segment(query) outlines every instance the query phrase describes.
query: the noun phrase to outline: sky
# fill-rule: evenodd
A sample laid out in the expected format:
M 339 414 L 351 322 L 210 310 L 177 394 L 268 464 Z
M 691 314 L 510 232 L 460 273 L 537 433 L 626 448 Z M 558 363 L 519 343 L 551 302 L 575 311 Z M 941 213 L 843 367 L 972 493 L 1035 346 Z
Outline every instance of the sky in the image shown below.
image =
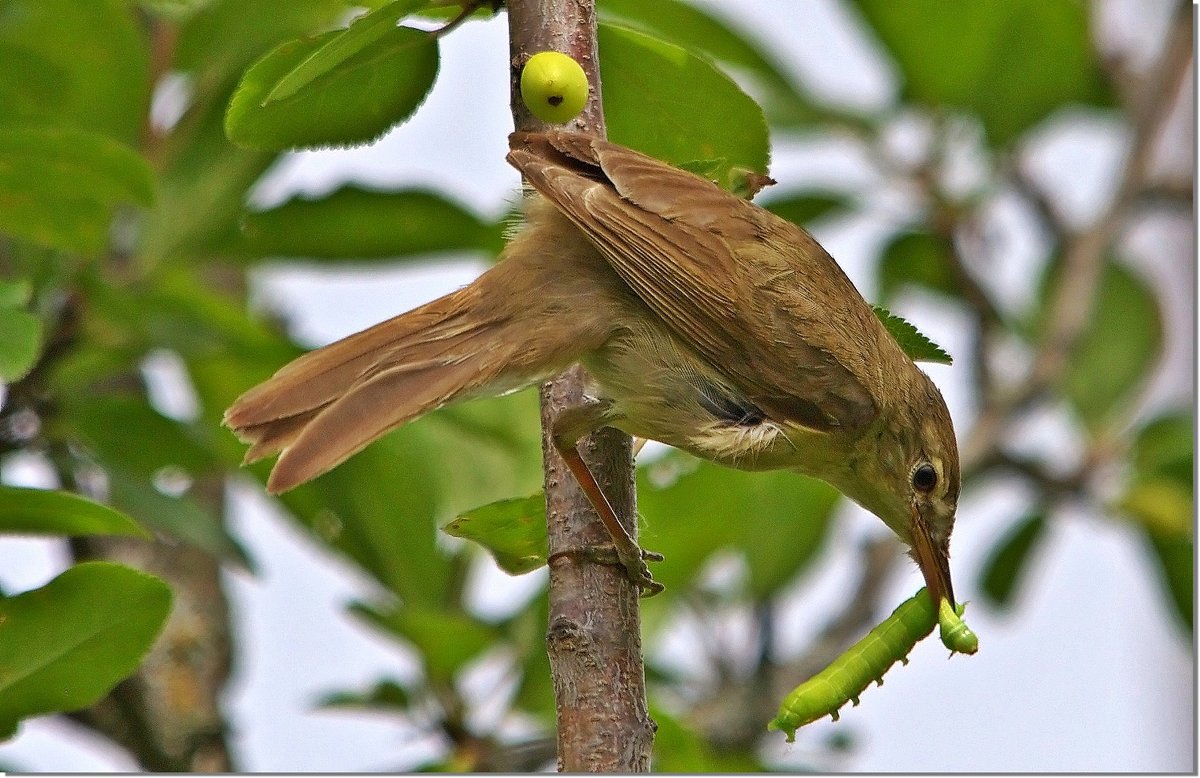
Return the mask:
M 1053 523 L 1017 610 L 1003 615 L 977 604 L 966 618 L 983 643 L 979 655 L 947 662 L 938 641 L 926 641 L 837 724 L 824 720 L 804 729 L 794 746 L 773 741 L 769 752 L 783 763 L 820 758 L 817 748 L 832 732 L 853 734 L 857 747 L 853 754 L 820 766 L 851 771 L 1183 771 L 1194 769 L 1194 665 L 1190 645 L 1164 608 L 1150 558 L 1133 529 L 1078 510 Z M 368 771 L 404 768 L 435 754 L 438 745 L 379 716 L 314 711 L 314 701 L 330 690 L 365 687 L 382 674 L 413 678 L 417 664 L 348 619 L 344 604 L 370 593 L 371 582 L 308 544 L 248 478 L 236 487 L 234 532 L 259 563 L 259 575 L 227 574 L 241 651 L 229 694 L 234 746 L 246 771 Z M 504 18 L 465 26 L 445 40 L 439 84 L 415 118 L 369 148 L 291 155 L 255 191 L 256 203 L 267 206 L 297 193 L 320 194 L 345 183 L 434 186 L 488 215 L 501 215 L 510 205 L 519 179 L 503 161 L 509 124 Z M 465 258 L 394 270 L 270 269 L 255 276 L 255 303 L 285 311 L 300 342 L 318 346 L 464 285 L 483 265 Z M 865 108 L 884 105 L 897 88 L 890 66 L 857 31 L 843 4 L 827 0 L 804 3 L 804 23 L 780 23 L 778 5 L 764 0 L 740 0 L 737 24 L 770 48 L 820 98 Z M 861 158 L 835 138 L 807 138 L 776 143 L 771 174 L 786 185 L 831 181 L 867 190 L 867 217 L 814 225 L 814 232 L 868 298 L 873 252 L 910 208 L 897 191 L 871 191 L 871 173 Z M 1066 194 L 1082 219 L 1102 201 L 1125 139 L 1102 118 L 1073 116 L 1050 123 L 1033 150 L 1041 176 Z M 1133 239 L 1133 263 L 1168 293 L 1170 371 L 1152 390 L 1152 402 L 1164 402 L 1190 392 L 1194 288 L 1189 270 L 1155 260 L 1163 241 L 1185 241 L 1190 230 L 1169 223 Z M 796 647 L 829 616 L 854 571 L 849 561 L 862 538 L 884 530 L 876 519 L 849 505 L 827 556 L 796 585 L 782 631 L 794 635 Z M 47 718 L 26 723 L 17 739 L 0 747 L 0 762 L 33 771 L 134 770 L 122 753 L 66 721 Z M 1008 482 L 996 481 L 967 492 L 960 507 L 954 547 L 956 590 L 969 601 L 985 554 L 1028 497 Z M 1039 241 L 1023 230 L 1020 209 L 1000 207 L 996 219 L 1010 237 L 1004 264 L 989 278 L 1004 305 L 1020 306 L 1038 264 Z M 66 562 L 50 541 L 0 539 L 0 581 L 9 591 L 43 584 Z M 483 563 L 473 572 L 478 608 L 500 613 L 538 592 L 544 571 L 513 580 Z M 914 297 L 900 311 L 956 354 L 966 353 L 965 322 L 957 311 L 931 298 Z M 963 366 L 930 368 L 960 426 L 975 411 Z M 1049 418 L 1036 418 L 1019 431 L 1030 448 L 1070 451 L 1070 437 Z M 1130 2 L 1114 0 L 1103 7 L 1112 19 L 1141 19 L 1113 27 L 1128 41 L 1154 36 L 1154 14 L 1130 16 Z M 891 584 L 885 601 L 899 603 L 921 585 L 915 568 L 906 568 Z M 468 680 L 483 695 L 496 681 L 484 664 Z M 37 463 L 12 465 L 5 475 L 38 482 Z M 657 650 L 682 649 L 687 635 L 680 631 Z M 713 1 L 701 3 L 717 13 L 730 7 Z M 894 142 L 910 142 L 900 125 Z

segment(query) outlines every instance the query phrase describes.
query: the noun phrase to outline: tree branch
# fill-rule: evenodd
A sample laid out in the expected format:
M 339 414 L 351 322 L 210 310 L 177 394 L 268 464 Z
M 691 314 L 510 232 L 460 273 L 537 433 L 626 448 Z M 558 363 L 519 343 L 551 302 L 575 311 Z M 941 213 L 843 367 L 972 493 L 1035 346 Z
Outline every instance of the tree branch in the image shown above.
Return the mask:
M 637 588 L 630 583 L 623 568 L 591 562 L 580 550 L 611 542 L 609 537 L 551 443 L 549 431 L 562 410 L 582 404 L 583 371 L 578 365 L 542 388 L 543 447 L 550 561 L 548 649 L 556 698 L 559 771 L 648 772 L 654 728 L 646 707 Z M 603 136 L 604 131 L 593 0 L 509 0 L 511 72 L 511 103 L 515 127 L 526 130 L 544 127 L 526 109 L 519 96 L 519 71 L 529 56 L 545 49 L 569 54 L 583 66 L 592 88 L 583 114 L 571 123 L 573 129 Z M 634 482 L 629 437 L 609 428 L 588 437 L 579 449 L 632 537 L 636 537 Z

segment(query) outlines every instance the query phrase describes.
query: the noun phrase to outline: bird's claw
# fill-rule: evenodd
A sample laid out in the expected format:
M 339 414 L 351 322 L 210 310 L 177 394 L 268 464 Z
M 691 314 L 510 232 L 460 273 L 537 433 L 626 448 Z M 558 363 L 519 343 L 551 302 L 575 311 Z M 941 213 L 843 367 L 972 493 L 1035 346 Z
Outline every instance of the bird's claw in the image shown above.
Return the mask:
M 629 580 L 638 588 L 639 596 L 645 598 L 654 596 L 660 593 L 665 589 L 664 585 L 654 579 L 647 563 L 651 561 L 655 562 L 664 561 L 664 556 L 660 553 L 647 551 L 635 546 L 633 550 L 636 554 L 632 555 L 622 554 L 618 548 L 618 558 L 626 570 Z

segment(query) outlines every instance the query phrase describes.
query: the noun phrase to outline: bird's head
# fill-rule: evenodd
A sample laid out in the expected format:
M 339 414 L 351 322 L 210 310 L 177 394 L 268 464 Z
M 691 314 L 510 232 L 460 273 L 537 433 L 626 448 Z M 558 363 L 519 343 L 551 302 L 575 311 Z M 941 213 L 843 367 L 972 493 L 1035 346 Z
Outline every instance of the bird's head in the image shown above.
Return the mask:
M 940 392 L 924 373 L 914 369 L 914 378 L 890 406 L 884 409 L 873 429 L 859 441 L 843 483 L 835 483 L 846 494 L 881 518 L 910 548 L 910 553 L 920 568 L 935 604 L 943 597 L 955 605 L 949 562 L 949 542 L 955 519 L 960 487 L 959 457 L 952 421 Z

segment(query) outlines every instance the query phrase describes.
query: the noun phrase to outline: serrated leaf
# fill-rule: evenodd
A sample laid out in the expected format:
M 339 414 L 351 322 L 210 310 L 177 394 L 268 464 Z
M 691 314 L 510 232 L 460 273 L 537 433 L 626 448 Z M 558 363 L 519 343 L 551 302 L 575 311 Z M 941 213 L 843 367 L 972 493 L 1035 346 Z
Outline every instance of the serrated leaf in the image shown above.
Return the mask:
M 873 311 L 904 352 L 914 361 L 924 361 L 950 365 L 953 361 L 952 357 L 944 350 L 922 333 L 908 321 L 891 313 L 881 306 L 872 306 Z
M 1046 530 L 1045 516 L 1035 513 L 1011 527 L 993 547 L 982 568 L 980 589 L 986 598 L 997 607 L 1011 607 L 1014 595 L 1027 573 L 1030 559 Z
M 503 247 L 501 226 L 485 222 L 462 206 L 438 193 L 426 190 L 376 191 L 347 186 L 323 197 L 315 199 L 295 198 L 275 208 L 248 214 L 243 221 L 243 241 L 238 249 L 254 256 L 360 260 L 377 258 L 390 260 L 446 252 L 481 251 L 494 255 Z
M 226 135 L 237 144 L 250 148 L 280 150 L 363 144 L 380 137 L 386 130 L 411 116 L 423 101 L 434 83 L 438 67 L 438 40 L 428 33 L 403 26 L 388 30 L 331 71 L 314 80 L 289 97 L 265 104 L 266 98 L 286 75 L 340 34 L 341 30 L 283 43 L 261 58 L 245 73 L 230 102 L 225 121 Z
M 158 635 L 170 611 L 171 590 L 163 581 L 134 569 L 107 562 L 85 562 L 68 569 L 44 587 L 0 600 L 0 739 L 14 732 L 20 720 L 29 716 L 84 708 L 102 698 L 114 685 L 134 671 Z
M 442 530 L 452 536 L 471 540 L 487 550 L 503 570 L 511 575 L 522 575 L 546 564 L 547 550 L 547 533 L 544 494 L 540 492 L 529 497 L 500 500 L 464 513 L 444 526 Z
M 67 492 L 7 486 L 0 486 L 0 533 L 20 533 L 75 536 L 84 535 L 109 535 L 149 537 L 149 533 L 128 516 L 110 507 Z
M 728 165 L 715 178 L 724 180 L 733 166 L 766 174 L 769 160 L 769 139 L 763 110 L 726 75 L 711 64 L 683 48 L 630 29 L 610 24 L 599 24 L 598 39 L 608 135 L 614 141 L 673 164 L 702 160 L 724 159 Z
M 428 0 L 396 0 L 355 20 L 348 28 L 331 37 L 328 41 L 280 79 L 264 100 L 264 105 L 289 98 L 319 78 L 330 74 L 364 49 L 378 41 L 391 30 L 395 28 L 400 19 L 425 4 Z

